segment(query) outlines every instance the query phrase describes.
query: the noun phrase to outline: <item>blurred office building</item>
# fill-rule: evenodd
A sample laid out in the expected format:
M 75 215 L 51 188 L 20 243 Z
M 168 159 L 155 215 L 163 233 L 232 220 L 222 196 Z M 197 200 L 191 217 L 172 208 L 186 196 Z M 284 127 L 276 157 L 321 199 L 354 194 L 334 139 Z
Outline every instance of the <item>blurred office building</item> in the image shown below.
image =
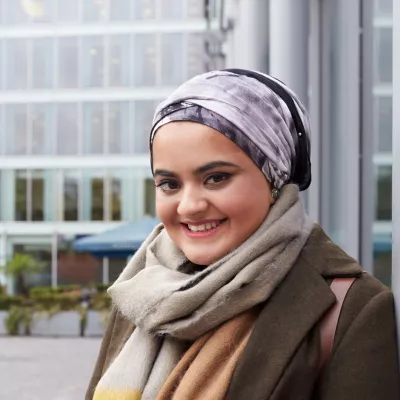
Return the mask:
M 303 198 L 311 217 L 320 223 L 332 238 L 386 284 L 390 284 L 391 267 L 392 117 L 392 54 L 393 0 L 39 0 L 0 0 L 0 264 L 17 252 L 26 252 L 46 261 L 47 269 L 36 283 L 57 284 L 114 280 L 124 264 L 124 259 L 99 259 L 72 251 L 73 240 L 81 235 L 95 234 L 127 221 L 135 221 L 146 215 L 154 215 L 154 189 L 149 168 L 147 141 L 154 105 L 190 76 L 221 66 L 249 68 L 267 72 L 283 80 L 297 92 L 311 112 L 313 183 Z
M 155 213 L 154 186 L 149 168 L 148 137 L 155 105 L 186 79 L 213 68 L 214 59 L 207 56 L 207 50 L 213 47 L 208 38 L 216 17 L 213 1 L 188 0 L 0 0 L 0 266 L 15 253 L 28 253 L 45 263 L 46 269 L 32 284 L 51 285 L 113 281 L 126 263 L 126 259 L 102 259 L 73 251 L 72 243 L 77 237 L 98 233 L 127 221 L 134 221 Z M 6 279 L 0 276 L 0 283 Z
M 224 13 L 220 19 L 219 34 L 226 66 L 249 68 L 267 72 L 285 82 L 296 91 L 310 110 L 312 129 L 312 149 L 313 183 L 303 198 L 310 215 L 321 224 L 331 237 L 353 256 L 361 261 L 366 270 L 373 273 L 386 284 L 390 285 L 391 267 L 392 200 L 392 36 L 393 20 L 393 0 L 224 0 L 222 9 Z

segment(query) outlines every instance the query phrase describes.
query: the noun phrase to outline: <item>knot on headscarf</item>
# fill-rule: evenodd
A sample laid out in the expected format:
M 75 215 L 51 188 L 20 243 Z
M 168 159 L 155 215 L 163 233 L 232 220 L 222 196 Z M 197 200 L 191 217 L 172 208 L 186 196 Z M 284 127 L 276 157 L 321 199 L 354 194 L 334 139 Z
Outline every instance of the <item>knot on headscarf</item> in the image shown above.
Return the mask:
M 171 94 L 167 99 L 160 103 L 155 112 L 150 140 L 150 151 L 156 131 L 164 124 L 174 121 L 189 121 L 198 122 L 211 127 L 217 130 L 236 143 L 256 164 L 275 188 L 279 189 L 285 184 L 290 182 L 296 158 L 296 147 L 293 138 L 298 134 L 291 114 L 286 104 L 274 91 L 264 84 L 253 78 L 227 71 L 212 71 L 195 77 L 184 83 Z M 305 108 L 294 93 L 280 81 L 276 80 L 292 97 L 305 128 L 308 144 L 310 139 L 309 121 Z

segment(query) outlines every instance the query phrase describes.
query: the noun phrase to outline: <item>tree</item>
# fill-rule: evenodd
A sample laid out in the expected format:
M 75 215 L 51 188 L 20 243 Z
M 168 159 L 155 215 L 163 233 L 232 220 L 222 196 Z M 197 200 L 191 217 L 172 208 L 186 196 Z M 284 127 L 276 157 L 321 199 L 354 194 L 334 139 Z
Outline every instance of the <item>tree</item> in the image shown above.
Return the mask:
M 0 266 L 0 270 L 4 271 L 5 275 L 13 277 L 16 281 L 16 285 L 17 293 L 28 297 L 29 290 L 25 280 L 27 275 L 33 275 L 38 273 L 42 271 L 44 267 L 43 263 L 36 260 L 32 255 L 28 254 L 15 253 L 12 259 L 8 260 L 4 266 Z

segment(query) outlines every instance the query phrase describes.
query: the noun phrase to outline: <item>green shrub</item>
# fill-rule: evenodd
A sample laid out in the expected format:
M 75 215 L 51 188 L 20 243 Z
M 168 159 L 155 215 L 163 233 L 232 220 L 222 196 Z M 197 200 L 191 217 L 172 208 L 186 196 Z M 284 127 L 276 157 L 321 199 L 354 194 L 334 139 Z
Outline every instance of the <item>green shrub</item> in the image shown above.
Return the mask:
M 0 294 L 0 310 L 4 311 L 6 310 L 10 310 L 11 307 L 16 306 L 21 306 L 23 303 L 23 298 L 20 296 L 12 296 Z
M 48 294 L 59 294 L 72 292 L 76 292 L 81 290 L 81 286 L 79 285 L 62 285 L 64 286 L 59 286 L 55 288 L 44 286 L 37 286 L 31 289 L 30 292 L 30 297 L 33 298 L 37 296 L 37 295 Z
M 73 310 L 75 307 L 80 305 L 80 294 L 78 293 L 71 294 L 55 293 L 47 293 L 38 293 L 31 297 L 33 304 L 37 307 L 45 310 L 49 310 L 55 307 L 58 307 L 60 311 L 64 311 Z
M 99 283 L 95 285 L 95 289 L 96 288 L 98 292 L 106 292 L 107 290 L 111 285 L 112 284 L 101 284 Z
M 7 331 L 9 335 L 18 335 L 21 329 L 23 334 L 29 334 L 32 315 L 32 311 L 30 307 L 12 306 L 5 320 L 5 326 Z
M 89 307 L 91 310 L 100 311 L 106 310 L 110 309 L 111 305 L 111 299 L 107 292 L 102 292 L 104 293 L 96 293 L 92 296 L 91 301 Z

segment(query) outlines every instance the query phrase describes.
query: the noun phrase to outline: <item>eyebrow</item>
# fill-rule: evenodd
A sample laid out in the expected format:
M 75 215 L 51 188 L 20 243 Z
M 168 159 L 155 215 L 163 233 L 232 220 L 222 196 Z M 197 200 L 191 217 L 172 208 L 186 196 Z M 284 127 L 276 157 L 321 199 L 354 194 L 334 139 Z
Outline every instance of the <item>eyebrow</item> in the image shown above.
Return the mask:
M 219 167 L 229 167 L 240 168 L 239 166 L 233 163 L 224 161 L 213 161 L 197 168 L 193 171 L 195 175 L 199 175 L 206 172 Z M 159 176 L 170 177 L 177 177 L 177 174 L 173 172 L 167 170 L 161 169 L 156 169 L 154 172 L 154 176 L 161 175 Z

